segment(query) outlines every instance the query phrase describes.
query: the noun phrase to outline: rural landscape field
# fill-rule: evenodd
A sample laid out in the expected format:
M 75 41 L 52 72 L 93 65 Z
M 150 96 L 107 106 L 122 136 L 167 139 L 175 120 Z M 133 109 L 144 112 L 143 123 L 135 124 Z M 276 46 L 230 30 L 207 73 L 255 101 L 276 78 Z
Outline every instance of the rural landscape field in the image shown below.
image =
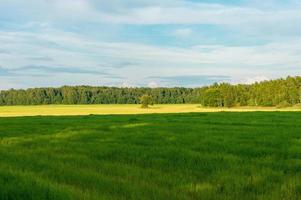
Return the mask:
M 0 118 L 0 199 L 163 199 L 203 199 L 207 200 L 226 199 L 299 200 L 301 195 L 301 175 L 300 171 L 301 113 L 297 112 L 219 112 L 215 113 L 165 114 L 131 115 L 28 117 Z
M 271 107 L 237 107 L 227 108 L 205 107 L 199 104 L 164 104 L 156 105 L 152 106 L 147 109 L 141 109 L 141 105 L 133 104 L 134 105 L 110 104 L 103 104 L 101 105 L 46 105 L 24 106 L 0 106 L 0 117 L 34 116 L 66 116 L 89 115 L 117 115 L 136 114 L 175 113 L 186 113 L 209 112 L 253 112 L 257 111 L 264 112 L 289 112 L 301 112 L 301 106 L 297 106 L 281 108 Z
M 0 200 L 301 200 L 301 0 L 72 0 L 0 0 Z

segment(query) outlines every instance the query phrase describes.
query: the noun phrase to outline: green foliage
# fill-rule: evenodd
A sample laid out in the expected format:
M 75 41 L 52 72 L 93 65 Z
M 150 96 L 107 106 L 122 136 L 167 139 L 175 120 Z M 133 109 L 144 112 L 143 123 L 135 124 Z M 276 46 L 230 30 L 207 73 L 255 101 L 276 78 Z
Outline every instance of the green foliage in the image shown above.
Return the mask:
M 148 94 L 152 96 L 155 104 L 179 104 L 192 102 L 196 102 L 197 96 L 193 95 L 193 89 L 187 88 L 153 88 L 155 89 L 147 88 L 127 88 L 105 87 L 76 86 L 65 86 L 60 88 L 38 88 L 23 90 L 15 90 L 13 89 L 4 91 L 0 91 L 0 105 L 30 105 L 53 104 L 140 104 L 140 97 L 145 94 Z
M 281 102 L 275 107 L 280 108 L 285 108 L 293 106 L 292 105 L 286 101 L 282 101 L 284 102 Z
M 0 123 L 0 199 L 6 200 L 15 199 L 29 200 L 86 199 L 109 199 L 153 199 L 164 200 L 168 199 L 179 200 L 201 199 L 208 200 L 253 200 L 257 199 L 266 200 L 299 200 L 301 195 L 300 149 L 301 127 L 301 113 L 295 112 L 253 112 L 249 113 L 211 113 L 101 116 L 47 117 L 33 117 L 1 118 Z
M 216 107 L 222 107 L 222 96 L 220 90 L 217 88 L 210 88 L 206 90 L 204 94 L 204 100 L 203 105 L 207 106 Z
M 299 104 L 295 104 L 294 107 L 301 108 L 301 103 L 297 103 Z
M 56 88 L 38 88 L 23 90 L 12 90 L 0 91 L 0 105 L 29 105 L 52 104 L 136 104 L 140 103 L 140 97 L 145 94 L 152 96 L 154 104 L 171 104 L 200 103 L 205 106 L 218 107 L 249 106 L 277 106 L 282 102 L 286 102 L 292 105 L 301 104 L 301 77 L 288 77 L 285 79 L 280 79 L 256 83 L 249 85 L 242 84 L 232 85 L 226 83 L 216 84 L 207 87 L 195 88 L 119 88 L 113 87 L 67 86 Z
M 153 105 L 154 103 L 152 96 L 146 94 L 140 97 L 140 103 L 142 108 L 147 108 L 150 106 L 148 105 Z

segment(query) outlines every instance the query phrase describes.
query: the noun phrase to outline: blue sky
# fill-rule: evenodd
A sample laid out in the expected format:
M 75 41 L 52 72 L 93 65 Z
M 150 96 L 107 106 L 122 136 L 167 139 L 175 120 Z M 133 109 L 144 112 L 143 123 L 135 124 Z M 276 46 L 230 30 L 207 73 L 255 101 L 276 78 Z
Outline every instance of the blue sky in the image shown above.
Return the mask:
M 28 0 L 24 1 L 16 0 L 0 0 L 0 89 L 56 86 L 67 85 L 147 86 L 153 87 L 164 86 L 176 86 L 195 87 L 210 84 L 214 82 L 246 83 L 288 76 L 301 75 L 301 0 L 152 0 Z

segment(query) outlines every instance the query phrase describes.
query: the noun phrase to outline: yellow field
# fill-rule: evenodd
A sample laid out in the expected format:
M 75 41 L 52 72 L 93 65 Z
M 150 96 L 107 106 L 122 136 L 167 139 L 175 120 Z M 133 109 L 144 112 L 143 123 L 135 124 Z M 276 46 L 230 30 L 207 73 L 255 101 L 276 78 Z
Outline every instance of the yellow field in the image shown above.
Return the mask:
M 53 105 L 31 106 L 0 106 L 0 117 L 27 116 L 37 116 L 41 115 L 44 116 L 51 115 L 55 116 L 60 115 L 88 115 L 93 114 L 97 115 L 120 114 L 139 114 L 162 113 L 176 113 L 199 112 L 219 112 L 223 111 L 234 112 L 266 111 L 301 111 L 301 107 L 294 107 L 282 109 L 278 109 L 273 107 L 248 107 L 224 108 L 204 108 L 199 105 L 195 104 L 182 104 L 178 105 L 172 104 L 165 105 L 155 105 L 148 109 L 144 109 L 140 108 L 140 105 Z

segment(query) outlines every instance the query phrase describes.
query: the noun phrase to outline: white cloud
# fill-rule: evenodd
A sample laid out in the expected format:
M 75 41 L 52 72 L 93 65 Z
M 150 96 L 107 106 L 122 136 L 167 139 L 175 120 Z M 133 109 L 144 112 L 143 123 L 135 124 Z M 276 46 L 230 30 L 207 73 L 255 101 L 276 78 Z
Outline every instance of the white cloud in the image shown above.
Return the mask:
M 247 84 L 252 84 L 256 82 L 260 82 L 268 80 L 270 80 L 269 78 L 263 75 L 259 76 L 251 77 L 249 77 L 245 79 L 242 83 Z
M 119 87 L 128 88 L 132 87 L 132 85 L 127 81 L 122 82 L 119 86 L 118 84 Z
M 17 81 L 13 80 L 8 79 L 10 78 L 5 78 L 1 77 L 0 82 L 0 90 L 6 90 L 14 88 L 20 88 L 23 87 L 19 84 L 15 82 Z
M 120 12 L 117 13 L 113 12 L 106 12 L 98 11 L 101 17 L 99 19 L 103 22 L 117 23 L 134 24 L 208 24 L 231 25 L 251 24 L 257 26 L 257 24 L 262 25 L 278 23 L 278 27 L 283 22 L 298 23 L 301 19 L 301 7 L 292 7 L 288 9 L 262 9 L 257 7 L 243 6 L 227 6 L 219 4 L 199 3 L 176 3 L 178 4 L 162 5 L 156 5 L 156 4 L 145 6 L 130 8 L 126 8 Z
M 209 68 L 214 65 L 216 69 L 220 68 L 233 69 L 238 66 L 258 66 L 262 68 L 266 66 L 297 66 L 301 65 L 301 60 L 300 56 L 301 48 L 301 40 L 294 40 L 283 43 L 280 42 L 263 45 L 249 46 L 241 46 L 201 45 L 188 48 L 170 47 L 160 47 L 148 45 L 129 43 L 118 43 L 100 42 L 72 33 L 54 31 L 45 33 L 45 34 L 21 32 L 0 32 L 0 41 L 4 49 L 13 53 L 7 54 L 0 54 L 1 61 L 1 65 L 9 67 L 18 67 L 21 65 L 43 64 L 48 63 L 59 66 L 64 65 L 79 67 L 88 66 L 97 68 L 101 62 L 111 63 L 113 60 L 123 62 L 132 61 L 139 62 L 146 67 L 164 66 L 168 69 L 168 66 L 177 66 L 181 65 L 186 67 L 199 65 L 199 68 Z M 51 59 L 33 60 L 29 58 L 34 54 L 37 57 L 47 57 Z M 132 66 L 131 68 L 135 69 L 142 66 Z
M 159 84 L 157 82 L 153 81 L 152 81 L 150 82 L 149 82 L 147 86 L 151 88 L 155 88 L 159 87 Z
M 272 24 L 278 22 L 278 26 L 283 22 L 291 22 L 295 24 L 301 20 L 301 5 L 295 3 L 290 7 L 271 9 L 275 3 L 269 6 L 270 9 L 264 9 L 267 7 L 258 7 L 259 3 L 254 6 L 240 6 L 205 3 L 188 2 L 178 0 L 172 1 L 115 1 L 73 0 L 60 0 L 46 1 L 30 0 L 25 2 L 14 0 L 0 0 L 0 11 L 3 11 L 2 15 L 6 15 L 14 17 L 11 13 L 5 12 L 8 9 L 23 10 L 17 14 L 27 18 L 39 20 L 52 20 L 61 21 L 67 19 L 73 21 L 80 21 L 109 23 L 134 24 L 221 24 L 225 25 L 250 24 Z
M 146 78 L 150 76 L 172 76 L 201 74 L 211 74 L 231 76 L 235 80 L 243 80 L 237 82 L 243 82 L 250 83 L 256 81 L 264 80 L 266 76 L 271 77 L 276 77 L 290 75 L 301 75 L 301 68 L 295 68 L 301 65 L 301 60 L 300 56 L 301 48 L 301 40 L 294 40 L 283 43 L 272 43 L 264 45 L 250 46 L 242 46 L 200 45 L 188 48 L 172 47 L 161 47 L 132 43 L 113 43 L 96 41 L 78 34 L 49 30 L 45 33 L 13 32 L 0 32 L 0 42 L 6 51 L 11 52 L 8 54 L 0 54 L 0 65 L 5 68 L 12 69 L 28 65 L 45 66 L 53 67 L 64 66 L 71 66 L 78 69 L 103 72 L 108 72 L 124 78 L 126 85 L 147 85 Z M 94 84 L 96 83 L 108 85 L 114 83 L 119 84 L 120 80 L 113 77 L 99 80 L 99 77 L 86 74 L 78 75 L 78 79 L 63 77 L 59 78 L 63 80 L 56 84 Z M 44 85 L 49 85 L 56 83 L 57 77 L 50 77 L 47 81 L 34 77 L 28 77 L 28 84 L 35 82 Z M 128 62 L 140 63 L 129 67 L 115 68 L 110 68 L 104 67 L 99 63 L 107 63 L 111 66 L 120 63 L 125 63 Z M 32 54 L 36 57 L 48 59 L 32 59 Z M 148 86 L 154 86 L 158 83 L 152 83 Z M 257 74 L 262 74 L 262 76 L 257 77 Z
M 125 78 L 127 84 L 134 85 L 145 81 L 145 77 L 158 75 L 167 76 L 202 74 L 210 74 L 225 75 L 248 82 L 259 80 L 265 76 L 270 77 L 301 74 L 301 57 L 301 41 L 300 37 L 301 6 L 299 1 L 291 0 L 289 6 L 276 6 L 281 1 L 275 0 L 264 1 L 264 5 L 253 0 L 247 4 L 239 6 L 191 2 L 179 0 L 156 0 L 152 1 L 142 0 L 63 0 L 30 0 L 26 1 L 12 0 L 0 0 L 0 18 L 5 19 L 5 23 L 21 24 L 20 28 L 15 28 L 0 31 L 0 37 L 1 51 L 10 53 L 0 53 L 0 66 L 11 69 L 29 65 L 54 66 L 71 66 L 81 69 L 108 70 L 112 73 Z M 191 47 L 180 47 L 153 45 L 148 45 L 140 43 L 122 42 L 124 38 L 117 42 L 99 39 L 95 40 L 88 36 L 68 32 L 63 30 L 72 30 L 73 26 L 80 30 L 87 23 L 93 23 L 93 27 L 100 27 L 105 30 L 107 24 L 116 24 L 113 26 L 132 24 L 138 25 L 167 24 L 173 24 L 182 25 L 176 27 L 193 27 L 191 28 L 178 28 L 168 35 L 185 38 L 197 35 L 193 28 L 195 24 L 212 24 L 229 30 L 241 36 L 246 36 L 250 39 L 265 38 L 265 43 L 259 45 L 229 46 L 220 44 L 218 35 L 216 35 L 217 40 L 214 45 L 200 45 L 196 42 Z M 86 74 L 83 80 L 79 74 L 76 83 L 100 83 Z M 119 68 L 102 67 L 101 63 L 107 63 L 107 67 L 129 62 L 138 64 Z M 108 84 L 115 80 L 110 79 L 103 82 Z M 41 80 L 27 80 L 34 82 L 41 82 Z M 11 80 L 6 83 L 12 84 Z

